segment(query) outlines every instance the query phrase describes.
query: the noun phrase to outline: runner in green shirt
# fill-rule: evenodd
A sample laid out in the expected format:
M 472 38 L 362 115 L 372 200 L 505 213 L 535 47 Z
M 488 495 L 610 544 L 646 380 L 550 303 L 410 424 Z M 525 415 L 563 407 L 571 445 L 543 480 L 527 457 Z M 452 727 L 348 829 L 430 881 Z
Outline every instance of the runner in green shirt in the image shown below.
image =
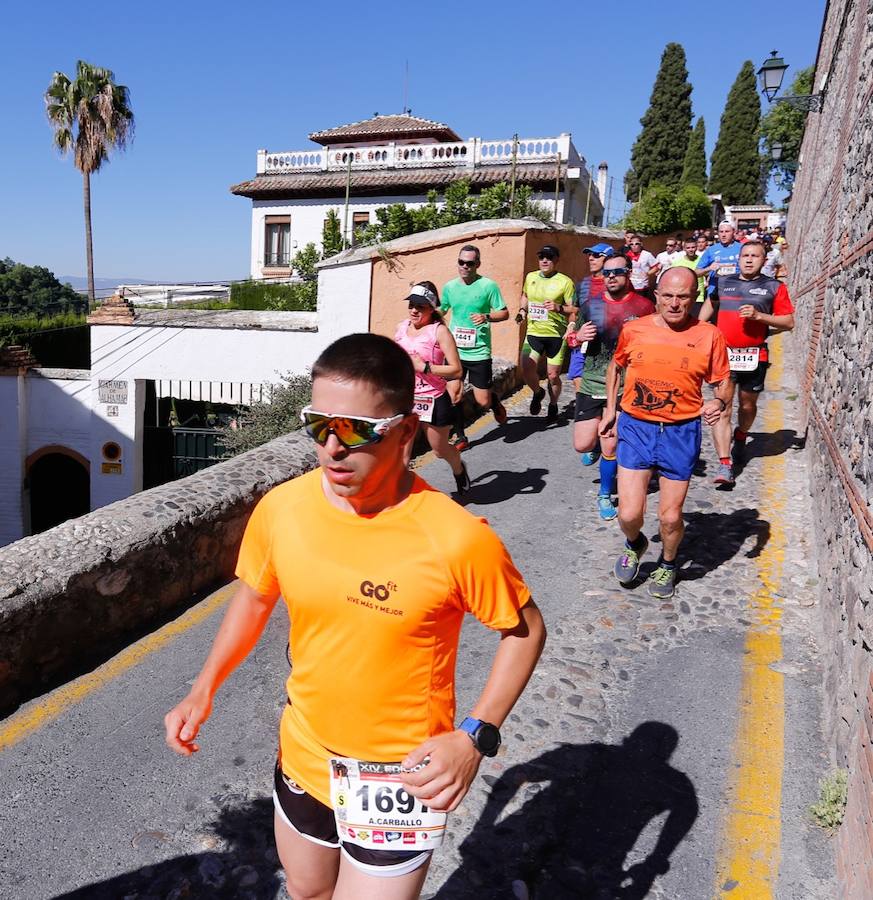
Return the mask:
M 558 401 L 561 391 L 560 375 L 566 347 L 564 340 L 568 325 L 568 316 L 575 322 L 575 286 L 572 280 L 556 270 L 560 251 L 553 245 L 544 245 L 538 253 L 538 271 L 526 275 L 517 322 L 527 321 L 526 340 L 522 352 L 522 374 L 533 395 L 530 405 L 530 414 L 535 416 L 540 413 L 546 392 L 540 385 L 538 362 L 542 355 L 546 355 L 549 398 L 547 422 L 556 422 L 558 414 Z
M 447 283 L 442 290 L 441 310 L 450 315 L 450 326 L 457 345 L 462 367 L 461 379 L 449 381 L 447 388 L 455 409 L 455 447 L 462 452 L 469 444 L 465 431 L 463 404 L 464 379 L 468 374 L 476 406 L 482 409 L 491 409 L 495 419 L 501 425 L 507 421 L 506 410 L 492 387 L 491 323 L 505 321 L 510 316 L 496 282 L 477 273 L 481 260 L 479 249 L 472 245 L 465 245 L 459 252 L 458 265 L 459 277 Z

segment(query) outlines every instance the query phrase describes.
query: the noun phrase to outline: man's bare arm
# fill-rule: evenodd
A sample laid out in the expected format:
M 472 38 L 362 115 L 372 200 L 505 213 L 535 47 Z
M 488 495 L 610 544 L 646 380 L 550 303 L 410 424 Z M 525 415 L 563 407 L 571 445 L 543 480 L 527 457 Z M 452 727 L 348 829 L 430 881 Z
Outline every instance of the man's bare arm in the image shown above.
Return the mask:
M 262 596 L 242 581 L 230 603 L 208 656 L 188 695 L 165 716 L 166 742 L 171 749 L 183 755 L 190 755 L 200 748 L 194 741 L 200 727 L 210 715 L 214 696 L 220 686 L 228 676 L 246 657 L 260 637 L 278 598 Z
M 503 723 L 524 689 L 537 663 L 545 641 L 546 631 L 542 616 L 532 599 L 519 613 L 520 622 L 515 628 L 501 632 L 501 641 L 494 658 L 486 685 L 471 712 L 471 716 L 498 726 Z M 411 794 L 425 801 L 430 808 L 439 811 L 451 811 L 458 806 L 469 789 L 483 757 L 465 732 L 456 730 L 429 739 L 409 753 L 403 761 L 404 768 L 412 768 L 429 757 L 429 762 L 420 771 L 406 775 L 404 785 Z
M 600 435 L 608 437 L 613 434 L 617 416 L 618 392 L 623 369 L 616 364 L 613 357 L 609 363 L 606 375 L 606 385 L 607 397 L 599 431 Z

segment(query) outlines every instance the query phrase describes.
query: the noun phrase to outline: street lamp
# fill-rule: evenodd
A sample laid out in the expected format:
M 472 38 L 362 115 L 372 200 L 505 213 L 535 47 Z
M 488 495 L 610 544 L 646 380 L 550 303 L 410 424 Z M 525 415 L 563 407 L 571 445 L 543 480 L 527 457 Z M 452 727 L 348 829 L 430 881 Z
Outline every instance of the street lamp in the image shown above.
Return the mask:
M 778 162 L 781 160 L 783 152 L 783 145 L 779 142 L 773 142 L 770 146 L 771 158 L 774 162 Z
M 784 97 L 776 97 L 788 66 L 781 57 L 777 55 L 778 51 L 772 50 L 769 58 L 762 64 L 757 73 L 761 90 L 769 102 L 786 103 L 793 107 L 806 111 L 821 111 L 825 94 L 824 90 L 816 94 L 810 95 L 791 95 Z
M 761 90 L 767 98 L 768 102 L 772 102 L 779 90 L 786 70 L 788 66 L 781 57 L 777 57 L 777 51 L 773 50 L 770 57 L 762 64 L 757 73 Z

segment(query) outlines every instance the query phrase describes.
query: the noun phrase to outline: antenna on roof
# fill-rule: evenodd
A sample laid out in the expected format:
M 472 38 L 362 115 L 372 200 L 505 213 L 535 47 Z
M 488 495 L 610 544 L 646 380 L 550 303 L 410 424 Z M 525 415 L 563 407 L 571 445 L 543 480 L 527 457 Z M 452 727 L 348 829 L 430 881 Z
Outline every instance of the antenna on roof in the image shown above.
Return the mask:
M 408 107 L 409 74 L 409 64 L 407 59 L 405 62 L 403 93 L 403 115 L 408 115 L 412 112 Z

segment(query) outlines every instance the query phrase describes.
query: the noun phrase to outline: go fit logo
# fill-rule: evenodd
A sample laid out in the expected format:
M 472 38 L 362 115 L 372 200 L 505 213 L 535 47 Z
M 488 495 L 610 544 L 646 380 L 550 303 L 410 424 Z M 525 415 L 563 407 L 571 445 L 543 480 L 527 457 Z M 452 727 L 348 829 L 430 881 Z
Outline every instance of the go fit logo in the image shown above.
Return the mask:
M 376 585 L 368 580 L 364 580 L 360 586 L 360 592 L 362 596 L 375 599 L 383 602 L 387 600 L 392 592 L 397 592 L 397 585 L 392 581 L 388 581 L 385 585 L 380 584 Z

